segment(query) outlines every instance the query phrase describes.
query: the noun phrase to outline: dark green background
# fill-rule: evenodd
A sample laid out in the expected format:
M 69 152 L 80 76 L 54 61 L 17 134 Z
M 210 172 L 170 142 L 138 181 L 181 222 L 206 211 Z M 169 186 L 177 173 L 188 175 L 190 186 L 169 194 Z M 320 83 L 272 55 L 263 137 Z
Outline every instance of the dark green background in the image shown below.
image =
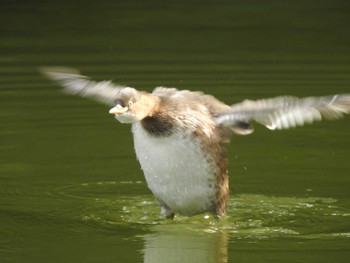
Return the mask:
M 228 217 L 218 223 L 202 215 L 191 218 L 177 217 L 174 222 L 164 221 L 158 214 L 158 208 L 146 184 L 134 154 L 129 126 L 116 122 L 105 106 L 61 93 L 58 87 L 41 76 L 37 68 L 44 66 L 73 66 L 96 79 L 112 79 L 116 82 L 149 91 L 160 85 L 207 92 L 230 104 L 249 98 L 256 99 L 285 94 L 303 96 L 350 93 L 350 1 L 198 1 L 11 1 L 1 0 L 0 6 L 0 262 L 263 262 L 350 262 L 350 205 L 349 118 L 340 121 L 319 123 L 294 130 L 272 132 L 257 126 L 255 134 L 245 137 L 234 137 L 228 146 L 231 194 Z

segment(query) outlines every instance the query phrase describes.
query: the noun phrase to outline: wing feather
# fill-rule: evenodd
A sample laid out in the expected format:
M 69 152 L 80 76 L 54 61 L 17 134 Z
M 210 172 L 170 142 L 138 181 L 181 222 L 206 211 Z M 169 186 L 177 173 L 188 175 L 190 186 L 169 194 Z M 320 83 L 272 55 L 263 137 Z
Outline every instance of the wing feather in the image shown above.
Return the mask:
M 311 123 L 325 119 L 338 119 L 350 113 L 350 94 L 342 94 L 340 95 L 300 98 L 289 96 L 284 96 L 268 99 L 257 100 L 257 101 L 246 100 L 240 103 L 232 105 L 230 110 L 216 118 L 216 123 L 221 126 L 231 127 L 243 122 L 248 123 L 251 121 L 255 121 L 263 125 L 272 130 L 279 129 L 286 129 L 299 126 L 302 126 L 307 123 Z
M 43 68 L 41 71 L 45 76 L 59 84 L 64 87 L 64 91 L 70 94 L 79 96 L 89 98 L 102 103 L 110 106 L 114 106 L 115 98 L 121 89 L 126 87 L 124 86 L 116 85 L 109 81 L 101 81 L 99 82 L 91 80 L 89 77 L 82 75 L 77 70 L 69 68 Z

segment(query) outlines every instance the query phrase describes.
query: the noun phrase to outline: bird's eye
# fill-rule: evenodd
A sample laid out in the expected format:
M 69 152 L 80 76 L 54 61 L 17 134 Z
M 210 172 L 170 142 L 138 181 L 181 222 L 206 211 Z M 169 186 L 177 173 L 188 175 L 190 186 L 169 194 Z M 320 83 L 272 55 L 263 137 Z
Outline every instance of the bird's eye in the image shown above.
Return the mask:
M 128 106 L 131 107 L 132 106 L 134 102 L 130 100 L 128 103 Z

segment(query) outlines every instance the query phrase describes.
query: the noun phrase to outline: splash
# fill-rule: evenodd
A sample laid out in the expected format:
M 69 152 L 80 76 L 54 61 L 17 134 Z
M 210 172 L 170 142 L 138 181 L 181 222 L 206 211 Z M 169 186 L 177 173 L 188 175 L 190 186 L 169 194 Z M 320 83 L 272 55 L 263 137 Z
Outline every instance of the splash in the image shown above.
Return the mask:
M 135 194 L 139 188 L 145 189 L 144 183 L 137 181 L 129 181 L 127 182 L 101 182 L 67 186 L 59 189 L 55 192 L 61 197 L 68 200 L 77 199 L 84 203 L 75 210 L 73 216 L 79 217 L 82 223 L 93 223 L 96 227 L 103 226 L 111 228 L 122 225 L 137 228 L 144 228 L 167 225 L 168 230 L 172 228 L 204 233 L 217 233 L 222 232 L 229 233 L 234 239 L 263 239 L 276 237 L 331 238 L 350 238 L 350 208 L 333 198 L 311 197 L 283 197 L 262 195 L 244 194 L 231 196 L 229 211 L 226 217 L 218 222 L 215 218 L 208 214 L 204 214 L 191 217 L 176 216 L 174 221 L 164 220 L 159 214 L 159 208 L 151 193 Z M 120 194 L 120 188 L 124 188 L 124 192 Z

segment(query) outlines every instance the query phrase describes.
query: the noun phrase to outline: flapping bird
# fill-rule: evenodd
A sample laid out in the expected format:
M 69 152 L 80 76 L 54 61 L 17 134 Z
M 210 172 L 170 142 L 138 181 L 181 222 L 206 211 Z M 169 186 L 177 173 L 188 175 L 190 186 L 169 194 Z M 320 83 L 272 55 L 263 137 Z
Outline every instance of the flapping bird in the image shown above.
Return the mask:
M 110 81 L 94 81 L 73 69 L 65 68 L 47 68 L 42 70 L 46 76 L 60 84 L 68 93 L 95 100 L 112 107 L 109 111 L 120 123 L 131 123 L 136 155 L 142 169 L 149 188 L 160 205 L 161 214 L 167 218 L 173 218 L 176 213 L 188 216 L 209 212 L 218 218 L 224 216 L 227 210 L 229 187 L 226 154 L 224 143 L 228 142 L 233 134 L 245 135 L 253 132 L 252 121 L 263 125 L 272 130 L 279 129 L 286 129 L 325 119 L 338 119 L 350 113 L 350 94 L 345 94 L 317 97 L 298 98 L 291 96 L 282 96 L 254 101 L 248 100 L 229 106 L 212 96 L 201 92 L 162 87 L 155 88 L 152 93 L 137 90 L 133 88 L 114 84 Z

